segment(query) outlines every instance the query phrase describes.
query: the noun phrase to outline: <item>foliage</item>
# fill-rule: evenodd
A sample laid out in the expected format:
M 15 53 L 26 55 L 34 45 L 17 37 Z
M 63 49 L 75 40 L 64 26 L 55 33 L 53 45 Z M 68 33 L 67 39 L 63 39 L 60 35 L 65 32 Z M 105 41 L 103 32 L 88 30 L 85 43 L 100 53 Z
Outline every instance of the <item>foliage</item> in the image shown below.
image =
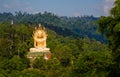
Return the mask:
M 85 52 L 79 55 L 79 56 L 76 62 L 75 61 L 75 65 L 73 69 L 73 72 L 75 76 L 90 77 L 106 77 L 109 72 L 107 71 L 109 70 L 106 70 L 110 64 L 112 64 L 111 58 L 112 60 L 112 58 L 109 51 L 103 51 L 99 52 L 99 55 L 98 52 L 88 51 L 90 52 L 86 53 Z
M 82 77 L 91 76 L 103 76 L 103 77 L 107 76 L 108 72 L 109 65 L 113 64 L 111 62 L 112 59 L 110 50 L 108 49 L 106 44 L 99 42 L 101 41 L 97 41 L 94 39 L 90 40 L 87 36 L 84 38 L 80 38 L 78 37 L 76 38 L 72 36 L 65 36 L 59 35 L 54 31 L 48 28 L 46 28 L 48 35 L 47 43 L 47 47 L 50 48 L 51 54 L 52 54 L 52 58 L 49 60 L 45 60 L 41 57 L 36 58 L 33 62 L 32 64 L 32 68 L 29 66 L 31 65 L 29 59 L 27 59 L 26 55 L 29 50 L 29 48 L 33 47 L 33 41 L 32 34 L 35 26 L 33 24 L 31 25 L 23 23 L 15 24 L 13 24 L 2 22 L 0 24 L 0 76 L 3 77 L 73 77 L 84 76 Z M 79 71 L 83 71 L 83 72 L 79 74 Z M 88 59 L 90 58 L 91 60 Z
M 20 76 L 23 77 L 44 77 L 44 72 L 39 71 L 38 69 L 34 69 L 30 70 L 24 69 L 26 70 L 23 70 Z
M 90 16 L 73 17 L 59 16 L 58 16 L 52 13 L 44 11 L 46 12 L 43 13 L 31 14 L 24 12 L 23 14 L 20 10 L 19 12 L 15 12 L 14 16 L 12 13 L 0 13 L 0 21 L 5 22 L 11 22 L 13 19 L 13 23 L 18 24 L 18 23 L 22 23 L 29 24 L 29 26 L 33 24 L 37 24 L 41 23 L 45 25 L 45 27 L 49 28 L 50 29 L 55 31 L 58 35 L 67 36 L 73 36 L 74 38 L 78 37 L 82 37 L 83 38 L 87 36 L 88 37 L 91 39 L 94 38 L 99 41 L 106 43 L 106 41 L 102 35 L 97 32 L 98 26 L 94 23 L 99 19 L 98 17 Z
M 120 64 L 120 39 L 119 41 L 120 37 L 120 21 L 119 23 L 120 19 L 120 0 L 116 0 L 113 8 L 112 8 L 110 12 L 111 12 L 111 15 L 106 17 L 104 16 L 101 17 L 98 23 L 99 25 L 99 31 L 104 35 L 105 35 L 108 40 L 109 44 L 109 48 L 112 50 L 112 54 L 114 58 L 113 61 L 114 64 L 109 67 L 111 67 L 111 71 L 109 75 L 109 76 L 114 77 L 112 76 L 117 77 L 119 77 L 120 75 L 120 66 L 119 68 Z

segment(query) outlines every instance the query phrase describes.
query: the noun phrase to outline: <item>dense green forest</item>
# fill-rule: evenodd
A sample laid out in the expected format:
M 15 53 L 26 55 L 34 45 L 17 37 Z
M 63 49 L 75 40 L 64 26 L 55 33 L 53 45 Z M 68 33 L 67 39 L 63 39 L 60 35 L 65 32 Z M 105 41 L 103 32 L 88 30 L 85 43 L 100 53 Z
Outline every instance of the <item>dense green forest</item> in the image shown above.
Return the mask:
M 115 2 L 115 6 L 111 9 L 110 14 L 110 16 L 101 16 L 100 18 L 96 18 L 92 16 L 74 17 L 60 17 L 51 13 L 46 12 L 42 14 L 40 13 L 36 14 L 32 14 L 17 12 L 14 15 L 10 13 L 0 13 L 0 66 L 0 77 L 119 77 L 120 75 L 120 24 L 119 19 L 120 21 L 120 0 L 116 0 Z M 41 57 L 36 58 L 33 63 L 31 68 L 30 62 L 26 55 L 29 50 L 29 48 L 33 47 L 33 40 L 32 36 L 34 28 L 39 24 L 37 23 L 41 23 L 46 28 L 48 36 L 47 41 L 47 47 L 50 48 L 50 49 L 52 56 L 50 60 L 46 60 Z M 108 41 L 107 44 L 103 37 L 104 35 Z M 97 33 L 97 29 L 103 35 L 101 35 Z M 11 24 L 11 20 L 13 20 L 15 24 Z M 94 25 L 97 24 L 96 26 Z
M 42 58 L 38 58 L 34 61 L 32 66 L 33 68 L 32 70 L 30 67 L 30 63 L 29 59 L 26 58 L 26 55 L 29 50 L 29 48 L 33 47 L 33 40 L 32 35 L 35 25 L 27 26 L 29 25 L 23 24 L 22 23 L 16 24 L 4 23 L 1 22 L 0 25 L 0 71 L 0 76 L 7 77 L 52 77 L 68 77 L 91 76 L 105 76 L 109 73 L 108 70 L 108 66 L 112 63 L 111 60 L 112 59 L 111 52 L 107 47 L 107 45 L 95 40 L 95 39 L 90 40 L 88 37 L 82 38 L 75 38 L 71 36 L 65 36 L 59 35 L 54 31 L 47 28 L 48 37 L 47 42 L 47 46 L 51 49 L 52 57 L 51 59 L 47 61 Z
M 52 13 L 48 12 L 34 14 L 30 14 L 25 12 L 26 13 L 19 12 L 15 12 L 15 14 L 9 13 L 3 12 L 5 13 L 0 13 L 0 21 L 5 22 L 11 22 L 13 19 L 13 22 L 17 24 L 18 23 L 23 23 L 29 25 L 36 24 L 36 25 L 40 23 L 44 25 L 46 25 L 44 26 L 52 30 L 53 30 L 59 35 L 67 36 L 80 37 L 84 38 L 85 37 L 89 37 L 91 39 L 97 39 L 95 40 L 100 41 L 105 43 L 107 42 L 105 38 L 101 34 L 97 32 L 98 26 L 96 23 L 99 18 L 98 17 L 88 16 L 74 17 L 58 16 Z

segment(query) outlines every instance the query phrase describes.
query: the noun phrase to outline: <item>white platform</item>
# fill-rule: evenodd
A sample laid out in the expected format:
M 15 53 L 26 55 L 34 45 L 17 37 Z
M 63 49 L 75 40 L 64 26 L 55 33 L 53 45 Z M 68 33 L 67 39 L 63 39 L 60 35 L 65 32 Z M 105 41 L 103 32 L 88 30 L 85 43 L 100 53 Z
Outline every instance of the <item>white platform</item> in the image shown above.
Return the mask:
M 45 52 L 50 50 L 50 48 L 30 48 L 30 52 Z

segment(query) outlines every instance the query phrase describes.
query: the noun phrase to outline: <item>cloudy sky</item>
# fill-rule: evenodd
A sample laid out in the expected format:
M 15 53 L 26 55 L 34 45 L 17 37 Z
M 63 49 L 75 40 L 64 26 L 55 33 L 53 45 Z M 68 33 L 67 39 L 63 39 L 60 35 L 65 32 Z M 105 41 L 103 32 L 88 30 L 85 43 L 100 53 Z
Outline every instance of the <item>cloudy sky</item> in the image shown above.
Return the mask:
M 6 12 L 10 12 L 15 13 L 13 12 L 19 11 L 31 13 L 35 13 L 42 12 L 46 11 L 51 12 L 58 15 L 63 16 L 74 16 L 89 15 L 99 16 L 104 15 L 109 15 L 109 11 L 111 7 L 112 8 L 114 1 L 115 0 L 0 0 L 0 13 Z

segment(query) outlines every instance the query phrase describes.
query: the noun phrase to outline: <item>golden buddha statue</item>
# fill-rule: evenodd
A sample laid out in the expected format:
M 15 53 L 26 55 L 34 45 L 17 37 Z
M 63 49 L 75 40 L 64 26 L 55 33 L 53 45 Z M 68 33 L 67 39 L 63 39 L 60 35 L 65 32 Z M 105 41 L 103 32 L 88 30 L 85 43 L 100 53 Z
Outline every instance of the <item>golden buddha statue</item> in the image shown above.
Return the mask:
M 47 48 L 46 47 L 46 43 L 47 35 L 44 27 L 40 26 L 42 25 L 40 23 L 37 29 L 36 27 L 35 30 L 33 33 L 34 44 L 34 48 L 30 48 L 30 52 L 47 52 L 51 49 Z
M 42 24 L 39 24 L 39 27 L 36 29 L 35 30 L 33 35 L 34 43 L 34 47 L 37 48 L 46 48 L 46 43 L 47 35 L 44 28 L 40 25 Z
M 43 55 L 45 57 L 43 58 L 47 60 L 51 58 L 50 48 L 47 48 L 46 45 L 47 35 L 44 27 L 43 26 L 42 27 L 40 23 L 39 25 L 36 29 L 35 27 L 35 31 L 33 31 L 34 47 L 35 48 L 30 48 L 28 53 L 27 56 L 31 61 L 32 63 L 33 61 L 36 57 L 39 57 Z

